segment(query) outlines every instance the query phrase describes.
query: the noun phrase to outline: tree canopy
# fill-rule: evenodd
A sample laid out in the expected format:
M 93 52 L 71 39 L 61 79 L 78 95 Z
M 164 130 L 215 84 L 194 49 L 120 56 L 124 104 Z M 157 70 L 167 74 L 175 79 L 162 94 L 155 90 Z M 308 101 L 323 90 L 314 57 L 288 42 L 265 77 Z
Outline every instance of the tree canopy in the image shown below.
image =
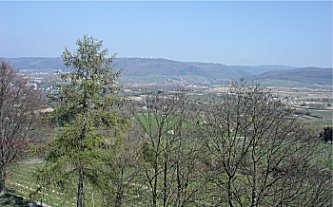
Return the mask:
M 56 83 L 58 91 L 56 97 L 57 105 L 52 117 L 63 122 L 63 127 L 53 142 L 49 144 L 47 151 L 46 163 L 40 171 L 39 180 L 54 184 L 60 186 L 66 185 L 66 182 L 73 182 L 73 179 L 77 179 L 77 207 L 84 207 L 84 192 L 86 181 L 94 185 L 105 161 L 106 153 L 104 148 L 105 138 L 102 134 L 97 132 L 97 129 L 110 128 L 116 132 L 123 121 L 119 116 L 117 111 L 112 108 L 116 101 L 115 94 L 117 92 L 116 81 L 120 73 L 113 70 L 113 57 L 107 58 L 107 50 L 102 48 L 102 41 L 98 41 L 89 36 L 85 36 L 76 42 L 77 48 L 73 53 L 66 49 L 62 55 L 65 65 L 73 69 L 71 73 L 61 73 Z M 115 135 L 117 140 L 117 132 Z

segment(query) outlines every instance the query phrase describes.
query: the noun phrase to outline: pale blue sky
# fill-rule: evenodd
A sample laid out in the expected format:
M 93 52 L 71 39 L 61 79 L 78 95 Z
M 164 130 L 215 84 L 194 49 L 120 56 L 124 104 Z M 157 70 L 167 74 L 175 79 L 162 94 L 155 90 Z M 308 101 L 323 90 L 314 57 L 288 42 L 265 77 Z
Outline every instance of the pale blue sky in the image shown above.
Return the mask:
M 0 2 L 0 57 L 55 57 L 60 56 L 65 47 L 73 50 L 75 40 L 86 34 L 104 41 L 104 45 L 112 52 L 117 52 L 117 57 L 142 57 L 166 58 L 175 60 L 223 63 L 231 65 L 253 65 L 274 64 L 296 66 L 311 66 L 332 67 L 332 2 L 272 2 L 265 2 Z

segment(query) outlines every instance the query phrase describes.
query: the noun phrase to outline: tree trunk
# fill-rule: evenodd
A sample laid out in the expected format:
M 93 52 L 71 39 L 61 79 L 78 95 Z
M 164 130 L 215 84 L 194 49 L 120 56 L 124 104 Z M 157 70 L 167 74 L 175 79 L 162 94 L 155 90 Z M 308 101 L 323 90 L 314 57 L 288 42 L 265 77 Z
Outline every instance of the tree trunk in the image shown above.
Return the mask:
M 252 154 L 253 166 L 252 183 L 253 187 L 252 185 L 251 202 L 251 207 L 253 207 L 257 206 L 257 164 L 255 156 L 255 152 L 253 150 Z M 255 149 L 255 146 L 253 146 L 253 149 Z
M 4 195 L 5 191 L 5 183 L 6 173 L 4 167 L 1 167 L 0 170 L 0 196 Z
M 122 205 L 122 201 L 124 190 L 123 191 L 122 187 L 118 187 L 116 195 L 115 203 L 115 207 L 121 207 Z
M 79 169 L 79 180 L 78 184 L 77 199 L 77 207 L 84 207 L 84 174 L 83 169 Z
M 152 203 L 152 207 L 156 207 L 157 205 L 157 184 L 158 174 L 158 170 L 157 161 L 155 164 L 154 178 L 153 193 Z
M 179 155 L 178 158 L 176 165 L 176 169 L 177 185 L 177 195 L 176 200 L 174 204 L 174 206 L 182 206 L 180 205 L 181 195 L 181 186 L 182 188 L 181 184 L 180 171 L 179 157 Z
M 166 207 L 167 205 L 167 197 L 168 197 L 167 193 L 168 195 L 167 190 L 167 175 L 168 171 L 167 160 L 167 156 L 165 156 L 164 166 L 163 173 L 163 183 L 164 181 L 163 186 L 164 184 L 163 191 L 163 207 Z
M 234 207 L 233 202 L 232 190 L 232 186 L 231 181 L 232 183 L 232 177 L 229 177 L 228 180 L 227 188 L 228 196 L 228 201 L 229 207 Z

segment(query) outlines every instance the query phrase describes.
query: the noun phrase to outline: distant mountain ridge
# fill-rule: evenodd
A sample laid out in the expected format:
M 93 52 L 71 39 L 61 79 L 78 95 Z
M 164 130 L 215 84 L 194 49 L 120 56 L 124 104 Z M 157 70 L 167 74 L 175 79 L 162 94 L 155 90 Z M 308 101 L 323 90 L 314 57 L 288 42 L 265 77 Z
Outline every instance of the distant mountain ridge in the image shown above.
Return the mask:
M 39 71 L 41 72 L 46 70 L 55 69 L 63 69 L 66 67 L 64 66 L 62 58 L 58 57 L 54 58 L 31 57 L 23 57 L 19 58 L 0 58 L 6 61 L 7 61 L 19 70 L 28 69 L 30 69 L 34 71 Z
M 133 76 L 157 75 L 168 76 L 200 76 L 205 77 L 211 79 L 238 79 L 242 77 L 245 77 L 252 74 L 244 70 L 240 69 L 235 69 L 225 65 L 221 64 L 206 63 L 190 62 L 183 62 L 164 59 L 157 59 L 135 58 L 119 58 L 115 60 L 116 68 L 124 68 L 124 75 Z
M 269 80 L 267 79 L 281 80 L 294 81 L 308 83 L 326 85 L 332 85 L 332 68 L 322 68 L 309 67 L 305 68 L 300 68 L 288 70 L 280 71 L 273 71 L 265 72 L 261 74 L 254 76 L 247 77 L 247 79 L 258 80 Z
M 117 58 L 114 63 L 117 70 L 123 68 L 123 76 L 146 76 L 151 75 L 171 77 L 188 76 L 197 76 L 211 80 L 237 80 L 241 78 L 252 80 L 281 80 L 296 81 L 314 84 L 321 84 L 332 85 L 332 68 L 317 68 L 313 67 L 309 68 L 298 68 L 286 66 L 273 65 L 251 66 L 230 66 L 222 64 L 212 63 L 190 62 L 184 62 L 158 58 Z M 27 57 L 22 58 L 1 58 L 11 63 L 16 68 L 20 70 L 27 69 L 32 71 L 45 72 L 50 72 L 56 69 L 66 69 L 61 57 L 53 58 Z

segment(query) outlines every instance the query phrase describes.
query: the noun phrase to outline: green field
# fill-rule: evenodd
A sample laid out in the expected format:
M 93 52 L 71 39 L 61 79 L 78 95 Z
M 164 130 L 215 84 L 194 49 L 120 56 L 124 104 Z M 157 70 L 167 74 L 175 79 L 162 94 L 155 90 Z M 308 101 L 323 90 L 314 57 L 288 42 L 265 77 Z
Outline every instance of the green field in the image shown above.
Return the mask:
M 300 82 L 296 81 L 280 80 L 262 80 L 260 83 L 260 85 L 265 86 L 282 87 L 286 87 L 290 88 L 294 87 L 301 88 L 318 88 L 320 87 L 317 85 L 316 85 L 308 83 Z M 322 85 L 320 88 L 326 88 L 330 88 L 331 86 Z
M 7 185 L 8 190 L 17 196 L 6 195 L 3 199 L 0 200 L 1 207 L 4 206 L 9 207 L 24 206 L 25 202 L 34 200 L 54 207 L 76 207 L 76 184 L 73 180 L 72 186 L 65 192 L 58 188 L 53 186 L 47 186 L 37 193 L 36 190 L 40 187 L 36 183 L 36 179 L 35 175 L 37 170 L 40 165 L 39 163 L 35 163 L 30 160 L 25 160 L 10 167 L 8 171 Z M 146 197 L 149 192 L 146 187 L 139 183 L 134 183 L 126 193 L 124 201 L 124 206 L 146 206 L 147 199 L 143 199 L 141 198 Z M 93 206 L 98 207 L 103 206 L 100 192 L 96 189 L 92 189 L 86 182 L 85 199 L 86 206 Z
M 22 162 L 10 167 L 8 173 L 7 186 L 10 191 L 15 192 L 15 194 L 22 197 L 27 200 L 32 200 L 41 202 L 55 207 L 58 206 L 76 206 L 75 187 L 75 183 L 73 183 L 72 193 L 68 192 L 64 193 L 58 188 L 50 186 L 44 188 L 37 192 L 36 191 L 40 186 L 36 184 L 35 175 L 38 168 L 40 164 L 36 163 L 28 162 Z M 88 188 L 86 193 L 87 205 L 91 206 L 93 201 L 94 203 L 99 204 L 93 200 L 91 190 L 92 189 Z
M 317 125 L 331 125 L 332 127 L 333 121 L 332 123 L 333 117 L 332 110 L 313 109 L 297 108 L 296 110 L 296 114 L 298 115 L 300 119 L 306 123 L 309 123 Z

